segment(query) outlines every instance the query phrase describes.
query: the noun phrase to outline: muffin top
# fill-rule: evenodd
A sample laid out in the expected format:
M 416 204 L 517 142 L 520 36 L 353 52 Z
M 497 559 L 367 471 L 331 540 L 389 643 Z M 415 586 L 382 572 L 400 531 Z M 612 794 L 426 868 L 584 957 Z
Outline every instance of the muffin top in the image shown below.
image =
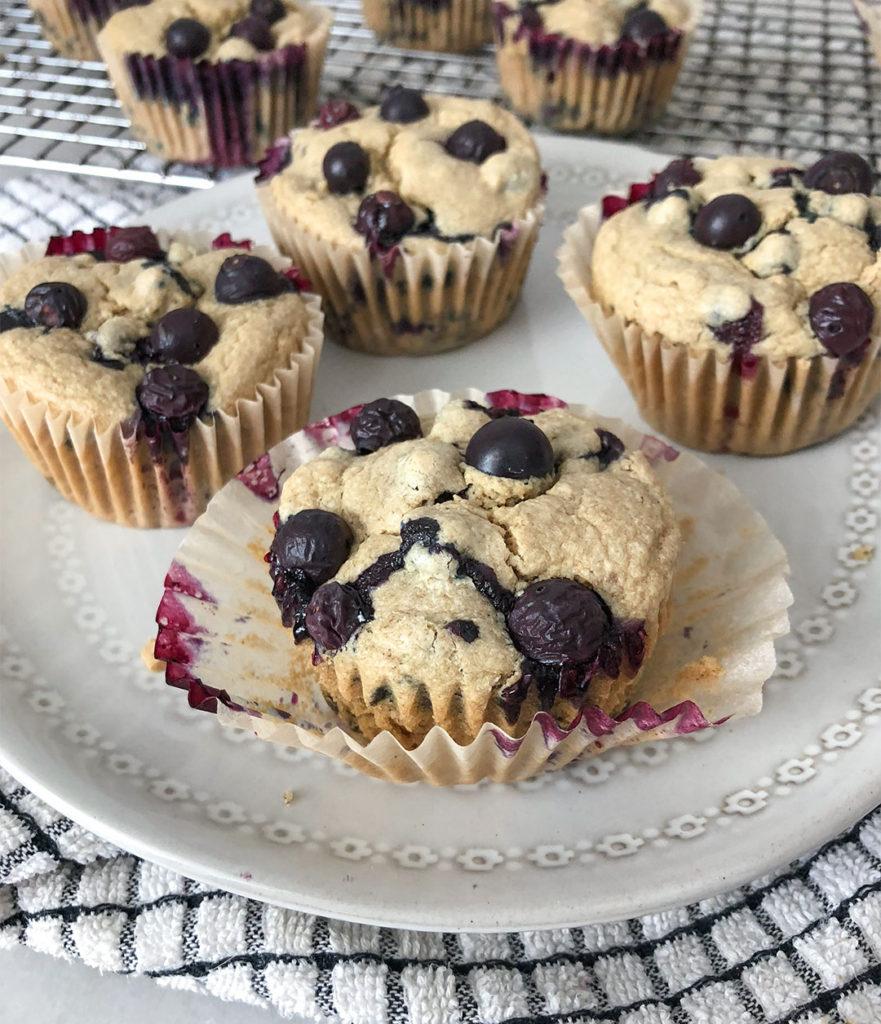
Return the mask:
M 149 4 L 130 7 L 113 16 L 103 30 L 102 37 L 115 49 L 159 57 L 168 56 L 210 61 L 253 60 L 262 53 L 303 42 L 314 29 L 324 10 L 290 0 L 153 0 Z
M 642 198 L 611 216 L 600 226 L 591 262 L 593 296 L 605 309 L 669 340 L 736 359 L 829 356 L 857 361 L 866 350 L 881 300 L 881 198 L 872 194 L 874 175 L 866 160 L 853 153 L 830 153 L 805 170 L 775 158 L 731 156 L 709 161 L 677 159 L 655 177 Z
M 538 152 L 529 132 L 516 117 L 489 101 L 426 94 L 398 86 L 391 89 L 380 106 L 361 111 L 345 100 L 326 103 L 311 127 L 293 133 L 286 166 L 265 183 L 278 210 L 325 240 L 349 249 L 405 247 L 465 240 L 478 236 L 492 238 L 498 229 L 528 215 L 541 196 L 541 171 Z
M 457 689 L 479 717 L 491 691 L 507 690 L 514 718 L 526 693 L 518 691 L 518 680 L 539 675 L 545 680 L 548 707 L 560 695 L 574 699 L 598 672 L 632 677 L 641 665 L 647 630 L 653 643 L 660 609 L 668 596 L 680 537 L 670 501 L 642 452 L 627 450 L 619 438 L 590 420 L 559 407 L 524 417 L 514 408 L 487 407 L 471 401 L 451 400 L 431 423 L 400 402 L 384 399 L 363 406 L 350 425 L 355 451 L 332 447 L 296 469 L 284 485 L 270 564 L 283 621 L 298 639 L 312 638 L 321 657 L 333 659 L 338 672 L 357 673 L 366 684 L 389 688 L 402 701 L 417 683 L 426 687 L 439 717 Z M 574 692 L 565 694 L 566 677 Z
M 593 46 L 612 45 L 622 40 L 644 43 L 663 32 L 682 28 L 689 16 L 689 7 L 681 0 L 651 0 L 647 3 L 629 0 L 532 0 L 522 0 L 518 11 L 525 29 L 559 35 Z
M 258 383 L 272 380 L 275 369 L 287 366 L 306 332 L 309 314 L 290 270 L 288 276 L 222 235 L 215 250 L 172 240 L 165 250 L 150 228 L 120 228 L 87 236 L 90 251 L 76 253 L 69 239 L 50 242 L 50 254 L 24 265 L 0 284 L 0 376 L 53 409 L 96 421 L 98 429 L 128 420 L 133 413 L 174 420 L 179 427 L 198 413 L 232 409 L 239 398 L 254 398 Z

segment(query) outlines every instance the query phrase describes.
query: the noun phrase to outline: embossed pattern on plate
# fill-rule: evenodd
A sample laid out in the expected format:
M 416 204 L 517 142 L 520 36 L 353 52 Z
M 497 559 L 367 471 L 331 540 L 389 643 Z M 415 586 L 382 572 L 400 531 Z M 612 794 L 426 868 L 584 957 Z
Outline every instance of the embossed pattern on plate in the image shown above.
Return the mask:
M 137 652 L 149 636 L 165 570 L 181 538 L 180 531 L 136 532 L 94 521 L 57 498 L 3 433 L 0 446 L 7 482 L 0 499 L 0 761 L 42 796 L 86 826 L 141 855 L 238 892 L 328 915 L 401 927 L 487 930 L 572 925 L 627 916 L 694 900 L 749 879 L 824 841 L 881 800 L 881 683 L 877 680 L 879 572 L 875 563 L 881 472 L 877 403 L 849 433 L 818 449 L 766 461 L 707 456 L 708 464 L 730 476 L 786 545 L 793 569 L 792 634 L 779 644 L 780 661 L 761 716 L 694 737 L 626 750 L 513 786 L 486 784 L 447 791 L 382 784 L 322 758 L 257 742 L 248 734 L 223 730 L 143 668 Z M 466 385 L 548 391 L 640 425 L 627 390 L 556 281 L 553 253 L 580 205 L 661 165 L 664 159 L 620 144 L 549 138 L 541 142 L 550 181 L 549 214 L 521 303 L 509 325 L 468 349 L 428 359 L 377 359 L 326 346 L 312 410 L 316 418 L 379 394 Z M 152 222 L 266 237 L 247 177 L 157 210 Z

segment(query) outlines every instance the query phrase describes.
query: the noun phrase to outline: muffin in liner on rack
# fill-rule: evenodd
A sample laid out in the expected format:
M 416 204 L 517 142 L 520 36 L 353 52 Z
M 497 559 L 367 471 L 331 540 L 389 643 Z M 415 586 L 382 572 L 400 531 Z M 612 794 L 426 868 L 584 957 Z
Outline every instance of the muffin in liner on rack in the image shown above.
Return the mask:
M 180 547 L 166 579 L 155 652 L 166 664 L 166 681 L 189 690 L 190 705 L 217 712 L 223 723 L 250 729 L 261 737 L 323 753 L 383 779 L 449 784 L 523 779 L 614 746 L 694 731 L 760 709 L 762 685 L 774 668 L 773 639 L 788 630 L 785 554 L 764 523 L 732 486 L 693 458 L 627 426 L 546 396 L 469 390 L 453 396 L 438 391 L 369 403 L 313 425 L 275 448 L 223 489 Z
M 151 0 L 27 0 L 46 38 L 60 55 L 82 61 L 100 60 L 96 39 L 97 34 L 113 14 L 124 8 L 138 3 L 145 4 Z
M 696 449 L 763 455 L 781 454 L 831 438 L 851 424 L 881 388 L 881 257 L 881 198 L 871 194 L 874 174 L 864 159 L 853 153 L 830 153 L 805 170 L 778 158 L 728 157 L 712 160 L 674 160 L 647 185 L 634 186 L 627 198 L 613 196 L 580 212 L 577 223 L 568 229 L 559 256 L 559 273 L 567 290 L 599 338 L 628 385 L 646 421 L 673 439 Z
M 877 63 L 881 66 L 881 0 L 853 0 L 853 5 L 863 27 Z
M 440 52 L 467 53 L 475 50 L 492 41 L 491 0 L 361 0 L 365 23 L 382 43 L 402 48 Z
M 78 232 L 0 256 L 0 416 L 28 457 L 63 496 L 99 518 L 137 527 L 188 525 L 204 510 L 210 497 L 244 465 L 306 422 L 323 335 L 320 299 L 303 291 L 296 269 L 269 250 L 221 236 L 158 232 L 137 227 Z
M 432 354 L 464 345 L 485 335 L 509 317 L 522 286 L 544 213 L 543 178 L 535 142 L 518 119 L 491 102 L 450 96 L 436 96 L 397 86 L 389 90 L 380 106 L 362 110 L 342 99 L 326 102 L 314 124 L 281 141 L 262 165 L 256 191 L 270 231 L 279 249 L 297 262 L 324 300 L 330 336 L 352 349 L 378 354 Z
M 501 86 L 514 110 L 529 121 L 563 131 L 586 131 L 616 135 L 630 133 L 657 117 L 667 104 L 701 13 L 700 0 L 652 0 L 629 7 L 610 0 L 560 0 L 550 3 L 498 0 L 493 5 L 495 49 Z
M 159 0 L 146 6 L 130 7 L 114 16 L 99 34 L 98 45 L 114 88 L 135 133 L 151 152 L 165 159 L 225 168 L 257 163 L 276 138 L 313 116 L 333 15 L 329 9 L 293 0 Z

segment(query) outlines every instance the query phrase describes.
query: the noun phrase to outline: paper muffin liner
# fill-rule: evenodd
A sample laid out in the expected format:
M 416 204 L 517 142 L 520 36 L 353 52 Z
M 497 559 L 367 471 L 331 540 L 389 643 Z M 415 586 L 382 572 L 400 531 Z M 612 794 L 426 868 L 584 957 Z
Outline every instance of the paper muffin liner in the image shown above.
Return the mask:
M 323 318 L 319 297 L 303 293 L 309 316 L 300 351 L 291 355 L 288 365 L 276 368 L 272 378 L 260 384 L 254 397 L 238 399 L 233 411 L 215 411 L 209 422 L 196 418 L 189 430 L 187 458 L 182 459 L 164 443 L 160 454 L 153 456 L 144 437 L 127 433 L 124 423 L 99 429 L 92 420 L 58 409 L 17 386 L 14 380 L 0 376 L 0 416 L 24 452 L 60 494 L 98 518 L 136 527 L 178 527 L 192 523 L 224 483 L 261 453 L 307 422 L 315 375 L 323 341 Z M 44 256 L 45 243 L 29 243 L 16 253 L 0 254 L 0 279 L 4 279 L 28 262 Z M 92 250 L 105 233 L 100 228 L 93 235 L 78 232 L 58 242 L 53 251 L 68 254 Z M 158 231 L 160 242 L 166 248 L 169 239 L 209 248 L 213 242 L 212 234 Z M 288 264 L 267 247 L 254 247 L 252 251 L 284 270 Z M 225 235 L 217 243 L 232 244 Z
M 78 0 L 27 0 L 41 28 L 45 37 L 60 55 L 81 61 L 95 61 L 100 59 L 95 39 L 97 32 L 118 6 L 111 1 L 102 3 L 98 0 Z
M 410 49 L 460 53 L 471 52 L 491 42 L 493 34 L 490 0 L 361 0 L 365 23 L 382 43 Z
M 612 45 L 595 46 L 564 36 L 518 25 L 516 1 L 513 7 L 501 1 L 493 4 L 495 50 L 501 86 L 512 108 L 527 120 L 563 131 L 587 131 L 616 135 L 630 133 L 657 117 L 667 104 L 701 13 L 700 0 L 692 0 L 687 23 L 641 44 L 627 38 Z
M 675 575 L 670 620 L 639 677 L 627 708 L 613 717 L 592 706 L 584 709 L 569 729 L 562 729 L 547 713 L 538 713 L 523 738 L 514 739 L 498 726 L 486 724 L 472 743 L 460 747 L 438 726 L 416 747 L 408 751 L 387 731 L 368 742 L 346 729 L 325 703 L 311 665 L 311 644 L 296 645 L 281 623 L 264 555 L 273 540 L 281 479 L 329 445 L 348 445 L 348 425 L 360 406 L 306 428 L 280 444 L 220 491 L 181 545 L 170 568 L 157 615 L 156 657 L 166 661 L 166 682 L 187 689 L 190 706 L 216 712 L 222 724 L 247 729 L 264 739 L 310 750 L 344 762 L 369 775 L 397 782 L 424 781 L 438 786 L 471 783 L 481 780 L 518 781 L 624 744 L 652 741 L 701 730 L 761 710 L 763 684 L 775 668 L 774 639 L 789 631 L 786 555 L 764 521 L 730 482 L 693 457 L 615 420 L 598 420 L 650 459 L 673 501 L 684 540 Z M 411 404 L 421 416 L 433 416 L 453 396 L 535 412 L 560 400 L 470 389 L 449 394 L 435 390 L 398 398 Z M 570 406 L 573 412 L 594 416 L 582 406 Z
M 113 86 L 134 131 L 149 150 L 165 159 L 224 168 L 255 164 L 276 139 L 296 125 L 305 124 L 315 113 L 319 83 L 333 18 L 332 12 L 323 7 L 309 7 L 317 22 L 302 44 L 286 46 L 260 55 L 253 60 L 212 61 L 175 58 L 167 54 L 159 58 L 127 50 L 128 43 L 102 31 L 97 41 Z
M 631 392 L 645 421 L 676 442 L 704 451 L 762 455 L 782 454 L 827 440 L 849 427 L 881 389 L 881 317 L 876 317 L 875 331 L 861 360 L 852 366 L 847 357 L 792 357 L 776 360 L 758 356 L 749 368 L 738 369 L 730 358 L 714 351 L 700 352 L 655 334 L 649 334 L 595 302 L 591 289 L 591 262 L 594 243 L 603 217 L 600 203 L 581 209 L 577 221 L 564 232 L 564 243 L 558 252 L 558 274 L 571 298 L 597 335 Z
M 872 49 L 876 62 L 881 66 L 881 3 L 877 0 L 853 0 L 853 6 L 866 34 L 869 43 Z
M 324 301 L 328 334 L 342 344 L 356 351 L 385 355 L 433 354 L 457 348 L 484 336 L 509 317 L 520 294 L 544 214 L 544 201 L 540 199 L 525 216 L 497 229 L 492 239 L 478 236 L 471 241 L 413 245 L 413 252 L 395 248 L 378 254 L 367 247 L 350 250 L 325 240 L 306 226 L 287 217 L 266 185 L 258 185 L 257 192 L 266 222 L 277 248 L 297 264 Z

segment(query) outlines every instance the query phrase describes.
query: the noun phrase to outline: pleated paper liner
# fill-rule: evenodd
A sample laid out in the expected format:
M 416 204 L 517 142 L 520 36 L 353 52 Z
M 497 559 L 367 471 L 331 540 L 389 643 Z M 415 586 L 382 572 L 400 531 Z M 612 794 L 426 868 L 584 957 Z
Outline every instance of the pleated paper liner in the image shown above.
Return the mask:
M 254 60 L 215 61 L 177 58 L 166 54 L 160 58 L 131 51 L 132 41 L 124 40 L 122 49 L 116 33 L 102 32 L 97 40 L 113 86 L 134 131 L 150 151 L 168 160 L 210 165 L 220 168 L 254 165 L 278 137 L 311 119 L 316 109 L 319 83 L 333 18 L 332 11 L 322 7 L 303 6 L 317 21 L 303 43 L 259 54 Z
M 409 49 L 459 53 L 469 53 L 492 41 L 491 0 L 446 0 L 442 2 L 427 2 L 423 0 L 362 0 L 362 8 L 365 22 L 380 42 Z
M 703 451 L 766 455 L 782 454 L 827 440 L 848 428 L 881 389 L 881 318 L 876 317 L 875 332 L 864 355 L 856 365 L 830 357 L 792 357 L 776 360 L 761 356 L 748 374 L 735 371 L 731 358 L 712 351 L 700 352 L 657 335 L 646 335 L 641 328 L 604 309 L 592 296 L 591 258 L 602 215 L 599 203 L 581 209 L 577 221 L 564 232 L 564 243 L 558 252 L 558 273 L 567 291 L 603 345 L 630 390 L 645 421 L 676 442 Z
M 76 60 L 87 61 L 100 60 L 95 39 L 97 32 L 113 11 L 106 10 L 111 4 L 92 5 L 94 17 L 87 18 L 81 17 L 88 9 L 81 4 L 79 9 L 69 0 L 28 0 L 28 4 L 33 11 L 45 37 L 60 55 Z
M 520 25 L 516 2 L 493 4 L 495 50 L 501 87 L 513 109 L 527 120 L 562 131 L 587 131 L 613 135 L 625 135 L 654 120 L 666 107 L 702 12 L 699 0 L 692 1 L 687 22 L 680 28 L 672 28 L 644 43 L 626 39 L 610 45 L 594 46 L 562 35 Z
M 596 708 L 586 707 L 570 729 L 561 729 L 549 715 L 540 712 L 521 739 L 513 739 L 498 726 L 486 724 L 471 744 L 460 747 L 438 726 L 415 749 L 406 750 L 387 732 L 368 742 L 344 728 L 324 701 L 311 666 L 309 644 L 294 645 L 291 635 L 281 624 L 264 555 L 272 542 L 281 478 L 331 444 L 347 443 L 347 426 L 357 409 L 320 422 L 289 438 L 224 487 L 185 538 L 168 573 L 157 619 L 156 656 L 166 661 L 166 681 L 189 690 L 190 705 L 217 712 L 222 724 L 248 729 L 265 739 L 306 749 L 346 762 L 364 773 L 395 782 L 424 781 L 437 785 L 521 780 L 621 745 L 652 741 L 702 729 L 760 711 L 763 685 L 776 665 L 773 640 L 789 631 L 786 554 L 763 520 L 732 484 L 693 457 L 615 420 L 600 419 L 604 426 L 647 455 L 671 496 L 683 534 L 683 548 L 675 576 L 670 621 L 637 681 L 630 706 L 613 718 Z M 452 396 L 487 401 L 485 393 L 470 388 L 451 395 L 437 390 L 401 397 L 425 417 L 432 417 Z M 593 416 L 585 407 L 571 406 L 573 412 Z
M 0 417 L 36 467 L 63 496 L 98 518 L 136 527 L 177 527 L 192 523 L 223 484 L 243 467 L 307 421 L 315 374 L 323 342 L 323 317 L 318 296 L 302 294 L 309 316 L 299 350 L 249 397 L 239 399 L 232 409 L 215 411 L 210 420 L 196 419 L 189 430 L 187 459 L 181 459 L 164 444 L 160 455 L 152 456 L 145 438 L 127 435 L 122 424 L 98 427 L 94 422 L 58 408 L 17 387 L 14 380 L 0 376 Z M 8 276 L 24 264 L 45 254 L 45 243 L 29 243 L 16 253 L 0 254 L 0 279 Z M 157 232 L 164 249 L 170 239 L 209 249 L 213 240 L 211 234 Z M 281 270 L 289 265 L 266 246 L 252 249 Z M 69 252 L 87 251 L 89 235 L 69 238 Z
M 510 316 L 521 291 L 544 214 L 544 202 L 540 199 L 525 217 L 497 230 L 493 239 L 478 236 L 467 242 L 433 243 L 417 240 L 408 251 L 408 238 L 383 258 L 370 252 L 366 244 L 352 251 L 325 240 L 307 226 L 289 218 L 276 202 L 270 184 L 258 185 L 257 192 L 269 230 L 277 247 L 300 267 L 324 302 L 329 336 L 353 350 L 384 355 L 432 354 L 457 348 L 483 337 Z

